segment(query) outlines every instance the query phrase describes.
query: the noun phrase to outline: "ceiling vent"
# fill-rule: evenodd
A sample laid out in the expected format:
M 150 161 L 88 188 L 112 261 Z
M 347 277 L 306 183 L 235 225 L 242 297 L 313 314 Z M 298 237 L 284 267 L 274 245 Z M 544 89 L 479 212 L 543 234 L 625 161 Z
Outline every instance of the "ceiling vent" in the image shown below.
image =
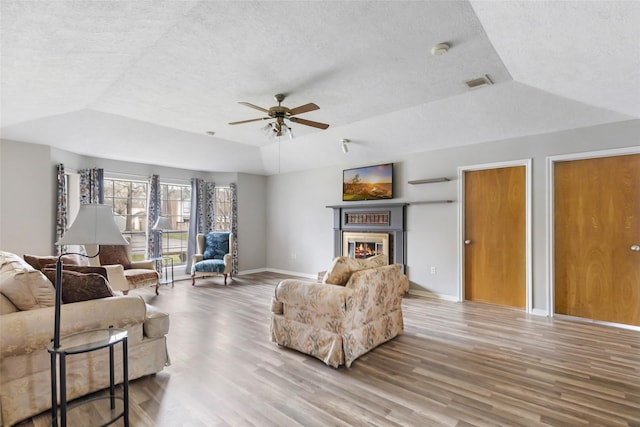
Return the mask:
M 488 75 L 485 75 L 485 76 L 471 80 L 465 82 L 466 85 L 471 89 L 473 89 L 485 86 L 491 85 L 493 84 Z

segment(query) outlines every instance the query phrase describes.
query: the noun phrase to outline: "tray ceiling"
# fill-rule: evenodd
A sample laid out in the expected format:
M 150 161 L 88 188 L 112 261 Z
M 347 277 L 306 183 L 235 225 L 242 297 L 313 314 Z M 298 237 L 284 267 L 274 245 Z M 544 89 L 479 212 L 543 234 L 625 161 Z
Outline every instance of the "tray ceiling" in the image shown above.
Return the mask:
M 125 2 L 53 1 L 52 2 L 1 1 L 0 6 L 1 138 L 49 145 L 81 154 L 197 170 L 243 172 L 263 174 L 388 158 L 402 154 L 640 118 L 640 3 L 624 1 L 566 2 L 411 1 L 349 2 L 345 1 L 243 2 L 193 1 Z M 288 108 L 314 101 L 320 108 L 301 117 L 332 124 L 326 131 L 293 124 L 295 140 L 268 140 L 260 130 L 264 121 L 230 127 L 227 122 L 260 117 L 261 113 L 238 104 L 242 100 L 267 108 L 276 104 L 272 95 L 285 92 Z M 495 84 L 471 90 L 463 82 L 486 75 Z M 451 46 L 447 54 L 433 57 L 431 47 L 443 41 Z M 339 142 L 343 137 L 353 141 L 348 158 L 341 152 Z

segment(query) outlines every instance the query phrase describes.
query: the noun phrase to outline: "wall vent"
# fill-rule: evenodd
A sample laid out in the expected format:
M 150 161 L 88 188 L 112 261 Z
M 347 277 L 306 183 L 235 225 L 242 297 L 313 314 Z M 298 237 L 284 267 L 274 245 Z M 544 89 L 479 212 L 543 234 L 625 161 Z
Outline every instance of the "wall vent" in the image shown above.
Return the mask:
M 470 89 L 474 89 L 480 87 L 489 85 L 493 84 L 488 75 L 483 75 L 485 76 L 467 81 L 465 83 Z

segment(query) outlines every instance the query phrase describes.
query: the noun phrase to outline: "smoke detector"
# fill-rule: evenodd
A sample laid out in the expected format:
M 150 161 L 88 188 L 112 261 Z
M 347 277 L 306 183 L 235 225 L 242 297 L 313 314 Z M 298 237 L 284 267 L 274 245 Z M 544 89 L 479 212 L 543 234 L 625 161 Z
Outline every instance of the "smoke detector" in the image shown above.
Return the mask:
M 468 89 L 473 89 L 484 86 L 491 85 L 493 84 L 488 75 L 487 75 L 482 76 L 482 77 L 470 80 L 465 82 L 465 84 L 470 88 Z
M 448 44 L 444 43 L 440 43 L 432 47 L 431 51 L 432 55 L 436 56 L 440 56 L 446 54 L 448 51 L 450 47 Z

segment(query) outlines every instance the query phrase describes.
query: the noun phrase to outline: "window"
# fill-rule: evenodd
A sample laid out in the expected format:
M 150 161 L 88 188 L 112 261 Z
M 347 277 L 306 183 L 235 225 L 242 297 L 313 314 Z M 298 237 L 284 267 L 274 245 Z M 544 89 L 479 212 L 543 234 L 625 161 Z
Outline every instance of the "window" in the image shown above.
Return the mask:
M 123 235 L 130 238 L 131 242 L 131 255 L 133 260 L 143 260 L 145 257 L 146 241 L 147 219 L 147 202 L 148 184 L 143 181 L 109 179 L 104 178 L 104 203 L 110 205 L 113 209 L 115 221 Z
M 191 197 L 191 189 L 190 185 L 167 184 L 161 184 L 160 196 L 161 206 L 160 215 L 168 217 L 171 223 L 171 229 L 162 231 L 162 248 L 163 256 L 173 257 L 174 265 L 186 264 L 187 254 L 188 234 Z
M 231 231 L 231 192 L 230 187 L 215 187 L 216 212 L 215 217 L 215 230 L 220 231 Z
M 148 183 L 143 181 L 104 178 L 104 187 L 105 203 L 112 207 L 117 224 L 124 237 L 130 237 L 132 260 L 141 260 L 145 259 L 146 244 Z M 162 255 L 172 257 L 176 266 L 186 263 L 188 242 L 188 236 L 191 200 L 191 185 L 160 183 L 160 210 L 159 215 L 168 217 L 171 223 L 171 229 L 162 231 Z M 224 231 L 231 231 L 231 192 L 229 187 L 216 187 L 214 196 L 216 201 L 215 230 Z

